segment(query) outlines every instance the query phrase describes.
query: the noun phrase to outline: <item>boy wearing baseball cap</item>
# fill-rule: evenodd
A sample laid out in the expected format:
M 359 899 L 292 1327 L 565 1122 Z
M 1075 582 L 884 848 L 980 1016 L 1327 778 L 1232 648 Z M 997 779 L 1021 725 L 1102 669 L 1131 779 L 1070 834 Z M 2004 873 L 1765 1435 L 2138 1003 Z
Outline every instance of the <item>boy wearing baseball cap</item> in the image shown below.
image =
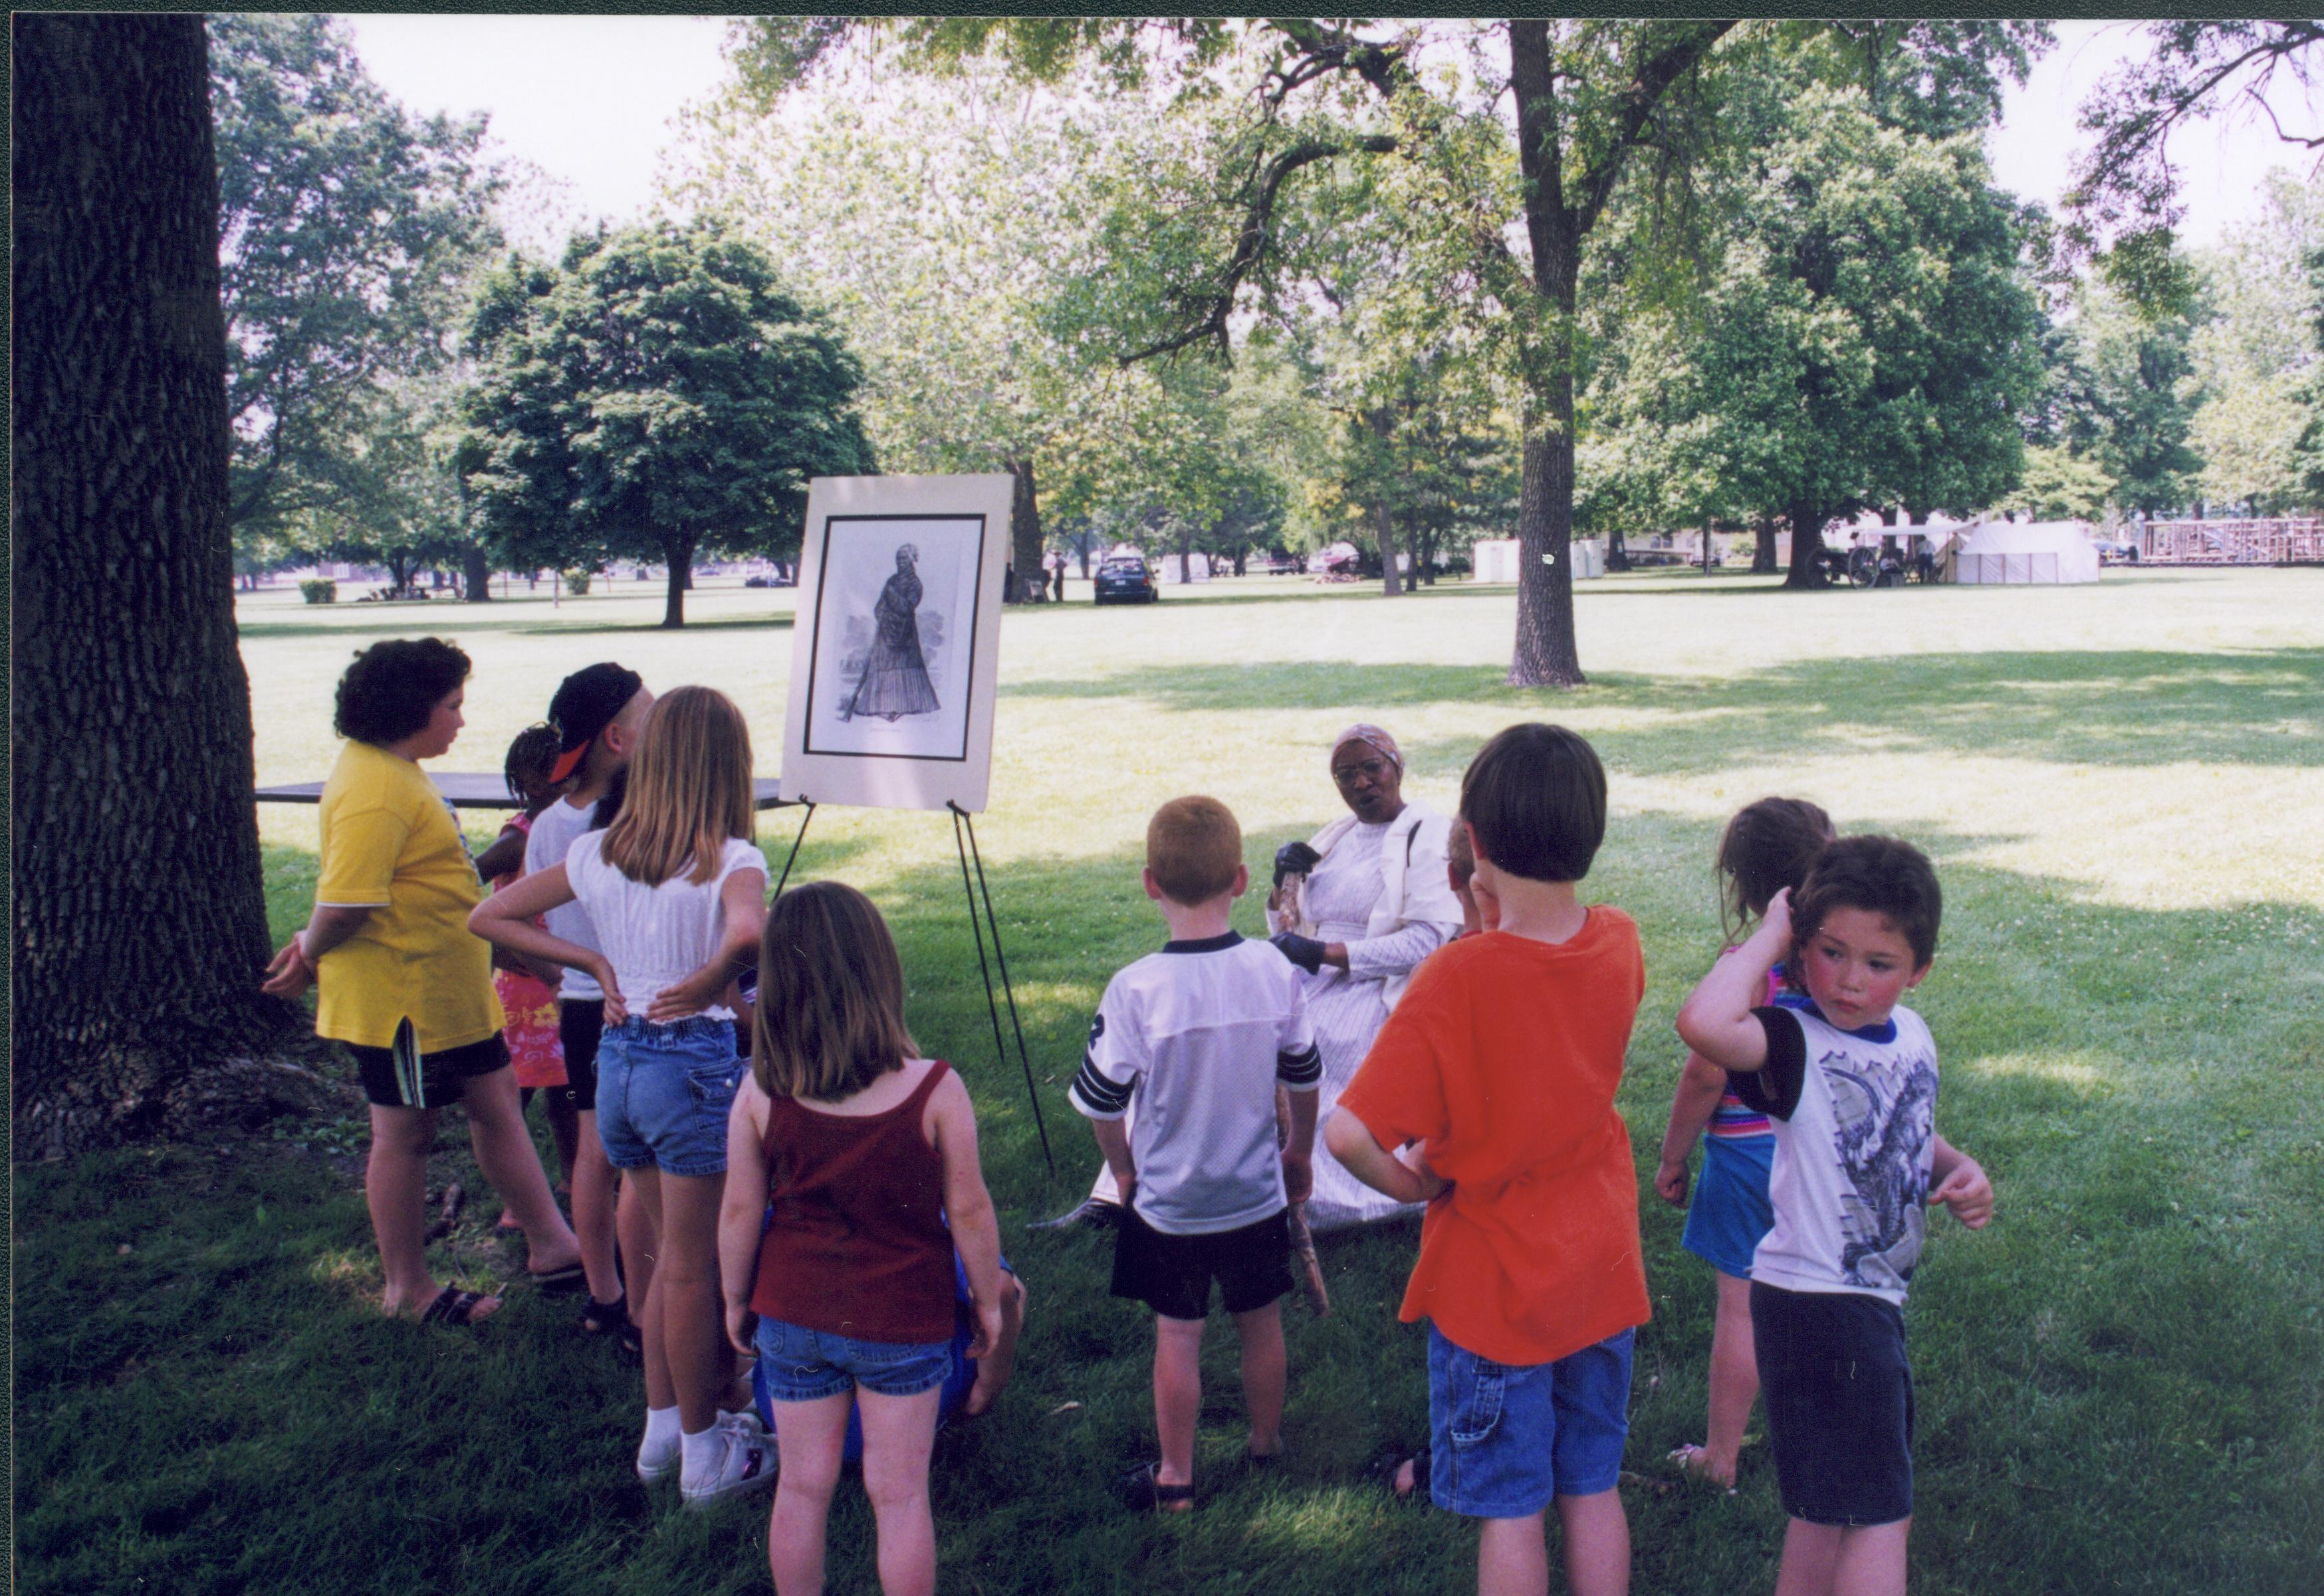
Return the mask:
M 571 790 L 536 816 L 526 848 L 523 872 L 530 875 L 561 865 L 573 841 L 592 828 L 594 813 L 628 762 L 653 697 L 638 673 L 612 662 L 601 662 L 567 676 L 552 698 L 548 719 L 558 734 L 559 751 L 551 780 L 575 780 Z M 597 1332 L 627 1331 L 626 1303 L 615 1262 L 615 1193 L 613 1176 L 595 1128 L 596 1058 L 603 1025 L 603 991 L 585 969 L 568 966 L 559 986 L 559 1038 L 579 1123 L 578 1158 L 572 1175 L 573 1224 L 583 1250 L 591 1299 L 584 1312 L 584 1327 Z M 595 950 L 599 945 L 586 911 L 577 902 L 548 911 L 548 930 L 564 939 Z

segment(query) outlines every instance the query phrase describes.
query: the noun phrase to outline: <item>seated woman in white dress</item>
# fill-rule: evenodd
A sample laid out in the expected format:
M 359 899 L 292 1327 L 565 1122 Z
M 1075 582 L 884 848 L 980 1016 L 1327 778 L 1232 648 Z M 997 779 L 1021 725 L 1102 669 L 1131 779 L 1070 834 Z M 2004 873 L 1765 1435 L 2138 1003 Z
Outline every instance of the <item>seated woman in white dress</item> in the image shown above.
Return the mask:
M 1396 740 L 1379 726 L 1358 724 L 1340 734 L 1329 752 L 1329 768 L 1349 815 L 1331 822 L 1306 842 L 1288 844 L 1277 855 L 1277 888 L 1269 896 L 1267 918 L 1275 946 L 1306 973 L 1305 996 L 1324 1066 L 1318 1116 L 1330 1112 L 1419 963 L 1462 929 L 1462 911 L 1447 881 L 1447 818 L 1400 793 L 1404 765 Z M 1314 1155 L 1314 1186 L 1306 1212 L 1312 1228 L 1321 1231 L 1418 1211 L 1395 1203 L 1357 1182 L 1319 1145 Z M 1109 1173 L 1101 1167 L 1091 1198 L 1071 1212 L 1034 1229 L 1109 1224 L 1118 1216 L 1119 1197 Z

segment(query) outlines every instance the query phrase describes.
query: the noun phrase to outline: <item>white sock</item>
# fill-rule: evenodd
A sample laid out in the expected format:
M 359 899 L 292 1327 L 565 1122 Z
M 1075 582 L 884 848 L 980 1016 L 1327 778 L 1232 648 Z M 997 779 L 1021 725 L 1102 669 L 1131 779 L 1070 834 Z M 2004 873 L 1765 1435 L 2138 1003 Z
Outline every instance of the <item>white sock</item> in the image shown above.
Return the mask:
M 649 1408 L 644 1437 L 641 1448 L 641 1453 L 665 1453 L 674 1445 L 678 1444 L 682 1431 L 678 1407 L 673 1404 L 670 1407 L 658 1409 Z
M 719 1466 L 725 1437 L 715 1423 L 701 1432 L 682 1434 L 682 1481 L 698 1481 L 714 1472 Z

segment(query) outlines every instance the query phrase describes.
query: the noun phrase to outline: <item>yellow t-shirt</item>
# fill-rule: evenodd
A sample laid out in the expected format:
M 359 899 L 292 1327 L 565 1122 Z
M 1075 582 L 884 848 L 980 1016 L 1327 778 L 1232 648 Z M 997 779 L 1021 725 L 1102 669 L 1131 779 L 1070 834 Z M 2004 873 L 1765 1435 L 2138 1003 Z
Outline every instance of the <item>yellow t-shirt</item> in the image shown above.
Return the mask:
M 502 1029 L 504 1019 L 492 983 L 490 946 L 469 932 L 466 921 L 484 890 L 449 806 L 416 763 L 360 742 L 346 742 L 320 799 L 321 863 L 316 895 L 318 906 L 372 906 L 374 911 L 356 934 L 324 955 L 318 964 L 318 1035 L 363 1046 L 391 1047 L 400 1022 L 409 1018 L 422 1055 L 483 1041 Z

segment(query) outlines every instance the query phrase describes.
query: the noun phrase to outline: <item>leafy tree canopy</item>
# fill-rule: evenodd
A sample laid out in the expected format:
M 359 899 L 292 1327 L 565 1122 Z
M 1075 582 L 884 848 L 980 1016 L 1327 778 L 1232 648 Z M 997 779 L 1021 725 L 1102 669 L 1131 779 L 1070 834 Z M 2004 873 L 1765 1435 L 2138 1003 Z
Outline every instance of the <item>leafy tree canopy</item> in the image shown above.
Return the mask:
M 558 268 L 514 257 L 485 283 L 470 326 L 480 366 L 459 453 L 482 526 L 519 565 L 589 565 L 609 555 L 665 562 L 671 575 L 664 625 L 682 625 L 685 577 L 697 553 L 795 550 L 810 476 L 869 473 L 874 457 L 854 408 L 861 367 L 827 326 L 781 289 L 766 253 L 713 221 L 663 223 L 576 236 Z

